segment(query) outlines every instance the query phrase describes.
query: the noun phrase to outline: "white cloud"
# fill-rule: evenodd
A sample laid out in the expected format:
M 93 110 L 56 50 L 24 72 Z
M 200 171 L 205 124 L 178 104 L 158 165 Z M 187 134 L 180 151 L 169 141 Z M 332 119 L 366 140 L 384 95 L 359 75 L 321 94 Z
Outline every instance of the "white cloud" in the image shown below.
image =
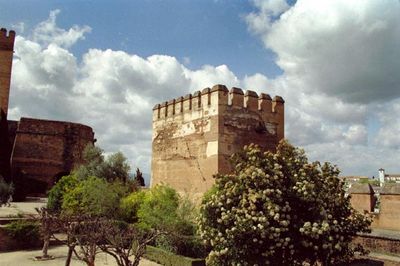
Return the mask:
M 400 66 L 400 52 L 398 48 L 400 41 L 400 2 L 396 0 L 372 0 L 368 1 L 358 0 L 351 1 L 343 0 L 332 1 L 310 0 L 299 0 L 290 9 L 280 8 L 278 13 L 286 11 L 275 20 L 270 19 L 272 15 L 268 7 L 274 2 L 269 0 L 263 1 L 256 1 L 257 13 L 250 14 L 247 18 L 250 30 L 259 35 L 266 47 L 274 51 L 278 56 L 277 64 L 284 70 L 286 75 L 297 76 L 306 83 L 305 91 L 310 93 L 316 91 L 339 98 L 344 101 L 366 103 L 384 100 L 400 96 L 400 77 L 397 73 Z
M 45 46 L 51 43 L 63 47 L 68 48 L 75 44 L 79 40 L 85 39 L 84 35 L 92 30 L 89 26 L 84 26 L 82 27 L 75 25 L 67 31 L 63 29 L 57 27 L 56 22 L 57 15 L 61 12 L 57 9 L 50 12 L 50 16 L 47 20 L 40 23 L 37 26 L 33 31 L 32 37 L 33 41 L 37 42 Z
M 99 146 L 107 152 L 123 151 L 128 157 L 133 167 L 139 166 L 147 173 L 150 169 L 152 108 L 154 104 L 198 90 L 214 84 L 220 83 L 233 86 L 239 84 L 237 77 L 224 65 L 215 67 L 207 65 L 197 70 L 190 70 L 174 57 L 165 55 L 153 55 L 146 58 L 120 51 L 91 49 L 83 55 L 81 62 L 68 50 L 70 46 L 83 39 L 90 28 L 75 26 L 68 30 L 60 29 L 56 24 L 56 17 L 59 11 L 51 11 L 49 19 L 39 24 L 30 37 L 18 36 L 16 41 L 11 95 L 10 118 L 17 119 L 22 116 L 79 122 L 89 125 L 94 129 Z
M 396 99 L 395 101 L 389 102 L 377 107 L 377 113 L 381 127 L 379 128 L 377 136 L 375 141 L 376 145 L 378 145 L 387 149 L 398 151 L 400 147 L 400 115 L 399 117 L 400 111 L 400 99 Z
M 262 77 L 250 77 L 244 80 L 246 84 L 270 85 L 275 93 L 284 96 L 286 103 L 286 132 L 289 139 L 296 144 L 304 146 L 312 159 L 327 160 L 339 164 L 345 173 L 371 175 L 379 168 L 394 165 L 391 155 L 396 156 L 393 150 L 399 147 L 400 122 L 397 116 L 400 110 L 399 104 L 400 90 L 400 77 L 397 73 L 400 68 L 400 53 L 397 47 L 400 42 L 400 2 L 396 0 L 344 1 L 299 0 L 290 8 L 280 1 L 260 0 L 252 2 L 257 10 L 246 17 L 249 30 L 261 38 L 266 48 L 272 50 L 277 56 L 277 64 L 285 73 L 272 81 Z
M 286 102 L 286 135 L 294 144 L 303 146 L 313 160 L 328 161 L 338 164 L 345 174 L 373 175 L 380 166 L 397 172 L 396 148 L 400 147 L 400 142 L 396 137 L 400 134 L 399 119 L 396 115 L 400 110 L 398 75 L 393 75 L 399 68 L 399 53 L 393 45 L 399 41 L 398 1 L 321 1 L 299 0 L 292 8 L 283 1 L 264 1 L 258 0 L 253 2 L 257 11 L 246 17 L 250 29 L 261 38 L 266 46 L 277 54 L 277 64 L 285 71 L 282 76 L 272 79 L 258 73 L 240 79 L 225 65 L 216 66 L 206 65 L 198 69 L 189 69 L 174 57 L 166 55 L 153 55 L 146 58 L 120 51 L 91 49 L 83 55 L 81 62 L 68 49 L 91 31 L 88 26 L 74 26 L 69 30 L 60 29 L 56 24 L 57 11 L 52 12 L 49 19 L 39 24 L 29 37 L 17 37 L 13 73 L 10 118 L 22 116 L 75 121 L 87 124 L 94 128 L 99 145 L 109 152 L 120 150 L 127 155 L 133 167 L 138 166 L 148 172 L 150 168 L 151 144 L 151 109 L 154 104 L 217 84 L 225 84 L 229 87 L 236 86 L 276 95 L 283 96 Z M 376 113 L 378 128 L 375 135 L 370 135 L 368 122 L 370 113 Z M 383 103 L 389 97 L 397 98 L 391 102 Z

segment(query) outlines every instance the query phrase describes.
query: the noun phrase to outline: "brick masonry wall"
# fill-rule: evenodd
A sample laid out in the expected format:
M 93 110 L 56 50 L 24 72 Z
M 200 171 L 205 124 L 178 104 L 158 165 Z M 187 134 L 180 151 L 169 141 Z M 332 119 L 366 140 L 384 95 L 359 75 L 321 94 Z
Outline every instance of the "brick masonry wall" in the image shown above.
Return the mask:
M 94 135 L 93 131 L 90 127 L 83 125 L 74 123 L 27 118 L 21 118 L 15 132 L 15 137 L 14 146 L 11 158 L 11 165 L 14 177 L 18 178 L 22 175 L 23 177 L 41 182 L 45 184 L 45 190 L 49 189 L 55 182 L 57 177 L 63 173 L 68 173 L 72 170 L 74 166 L 82 162 L 82 152 L 88 143 L 94 143 Z M 45 193 L 41 187 L 38 192 L 32 187 L 34 193 Z

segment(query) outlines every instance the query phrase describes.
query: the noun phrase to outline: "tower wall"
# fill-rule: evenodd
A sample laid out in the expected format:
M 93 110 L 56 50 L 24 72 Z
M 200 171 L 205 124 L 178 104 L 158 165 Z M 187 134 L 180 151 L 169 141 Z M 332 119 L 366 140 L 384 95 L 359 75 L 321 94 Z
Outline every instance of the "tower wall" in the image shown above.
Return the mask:
M 11 73 L 13 53 L 14 44 L 15 36 L 15 32 L 10 30 L 7 35 L 7 30 L 1 27 L 0 32 L 0 108 L 7 118 L 10 87 Z
M 11 143 L 9 139 L 7 118 L 10 87 L 11 72 L 13 52 L 15 36 L 15 31 L 10 31 L 7 35 L 7 30 L 1 27 L 0 32 L 0 175 L 8 181 L 11 181 L 10 170 L 10 165 Z
M 37 186 L 26 184 L 29 189 L 28 193 L 37 193 L 42 194 L 52 187 L 59 177 L 64 174 L 68 174 L 76 164 L 82 163 L 82 152 L 87 145 L 94 142 L 94 134 L 92 128 L 87 126 L 75 123 L 27 118 L 21 118 L 17 125 L 15 136 L 13 151 L 11 157 L 11 165 L 14 178 L 24 178 L 29 184 L 29 180 L 35 181 L 35 184 L 42 184 L 41 186 Z
M 279 140 L 283 138 L 284 120 L 284 103 L 282 98 L 276 96 L 273 101 L 269 95 L 263 94 L 259 96 L 253 91 L 244 92 L 238 88 L 233 88 L 229 91 L 224 85 L 215 85 L 212 89 L 208 88 L 158 105 L 153 108 L 153 136 L 152 173 L 151 186 L 162 183 L 166 183 L 182 193 L 187 193 L 197 199 L 215 183 L 212 176 L 217 173 L 228 173 L 231 169 L 228 159 L 232 154 L 242 149 L 245 144 L 256 143 L 266 150 L 274 150 Z

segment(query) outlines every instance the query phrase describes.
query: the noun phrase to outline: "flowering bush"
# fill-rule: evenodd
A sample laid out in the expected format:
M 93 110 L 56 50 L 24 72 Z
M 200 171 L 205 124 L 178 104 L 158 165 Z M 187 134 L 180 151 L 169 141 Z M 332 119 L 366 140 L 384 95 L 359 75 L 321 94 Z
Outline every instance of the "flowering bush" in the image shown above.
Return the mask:
M 304 262 L 308 262 L 312 265 L 318 261 L 326 265 L 347 260 L 353 256 L 354 252 L 350 245 L 353 236 L 358 232 L 367 232 L 371 221 L 352 208 L 343 188 L 343 183 L 337 177 L 340 171 L 329 163 L 309 162 L 303 150 L 294 147 L 285 141 L 281 141 L 275 153 L 262 151 L 255 145 L 244 146 L 244 151 L 233 156 L 234 173 L 230 175 L 216 175 L 215 187 L 204 196 L 200 211 L 199 232 L 204 241 L 212 247 L 212 251 L 207 258 L 209 265 L 300 265 Z

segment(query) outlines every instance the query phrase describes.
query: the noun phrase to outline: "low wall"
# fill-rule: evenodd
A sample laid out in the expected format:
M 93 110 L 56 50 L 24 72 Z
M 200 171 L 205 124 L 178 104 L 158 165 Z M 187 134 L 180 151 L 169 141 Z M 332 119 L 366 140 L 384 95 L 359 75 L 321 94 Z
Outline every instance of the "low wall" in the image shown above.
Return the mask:
M 354 244 L 361 244 L 363 247 L 371 252 L 382 253 L 387 254 L 391 254 L 399 256 L 400 254 L 400 238 L 398 237 L 382 236 L 370 234 L 366 235 L 367 234 L 362 234 L 364 235 L 359 235 L 354 238 L 353 241 Z

